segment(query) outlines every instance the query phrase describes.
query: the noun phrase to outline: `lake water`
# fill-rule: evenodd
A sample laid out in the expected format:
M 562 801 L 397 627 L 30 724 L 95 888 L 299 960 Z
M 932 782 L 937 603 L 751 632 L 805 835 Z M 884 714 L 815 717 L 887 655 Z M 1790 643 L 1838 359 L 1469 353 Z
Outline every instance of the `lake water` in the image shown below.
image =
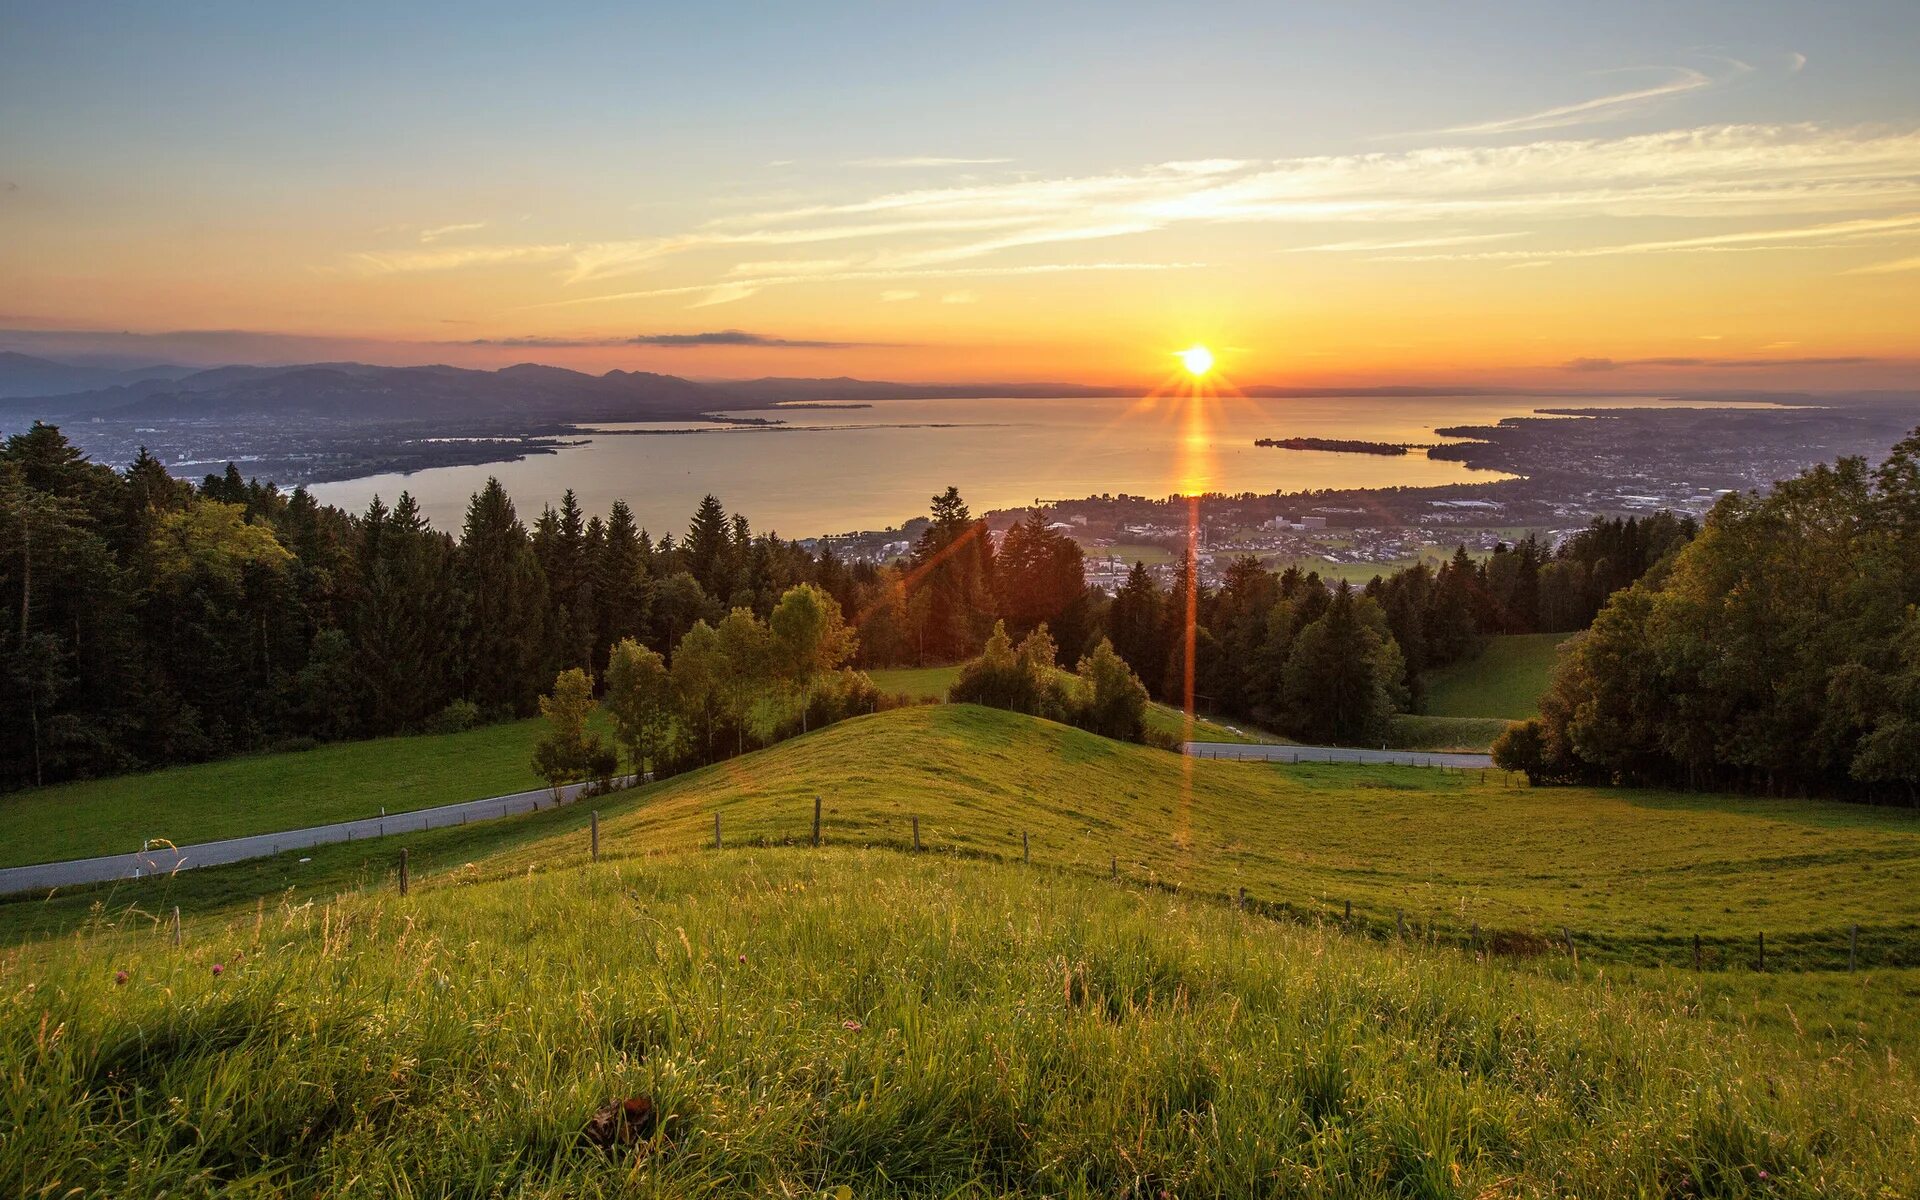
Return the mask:
M 1432 398 L 1333 397 L 1193 400 L 1104 398 L 883 400 L 861 407 L 785 407 L 736 415 L 779 418 L 781 428 L 696 423 L 603 425 L 576 446 L 514 462 L 440 468 L 315 485 L 319 500 L 360 512 L 376 493 L 388 502 L 409 490 L 437 528 L 458 532 L 468 500 L 492 475 L 499 478 L 528 522 L 571 487 L 588 513 L 604 513 L 613 499 L 624 498 L 650 532 L 682 534 L 695 507 L 708 491 L 748 518 L 755 530 L 793 537 L 885 528 L 926 513 L 931 495 L 955 484 L 976 514 L 1046 500 L 1122 492 L 1157 497 L 1198 492 L 1267 492 L 1336 487 L 1417 486 L 1502 479 L 1502 475 L 1424 457 L 1293 451 L 1253 446 L 1256 438 L 1302 436 L 1416 443 L 1439 441 L 1435 427 L 1489 423 L 1544 407 L 1625 407 L 1658 404 L 1645 398 L 1472 396 Z

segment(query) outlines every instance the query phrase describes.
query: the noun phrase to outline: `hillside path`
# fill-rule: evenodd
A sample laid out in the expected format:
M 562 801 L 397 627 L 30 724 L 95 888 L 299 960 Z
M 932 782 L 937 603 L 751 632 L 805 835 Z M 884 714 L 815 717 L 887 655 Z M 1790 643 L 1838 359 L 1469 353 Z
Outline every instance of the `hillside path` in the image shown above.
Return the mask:
M 1431 767 L 1490 768 L 1494 765 L 1489 754 L 1386 750 L 1302 745 L 1187 742 L 1181 747 L 1184 753 L 1198 758 L 1273 761 L 1288 763 L 1361 763 Z
M 556 807 L 552 789 L 539 789 L 382 816 L 174 847 L 161 845 L 137 852 L 0 869 L 0 895 L 155 875 L 270 856 L 287 851 L 443 827 Z M 573 803 L 585 785 L 575 784 L 562 788 L 559 804 Z

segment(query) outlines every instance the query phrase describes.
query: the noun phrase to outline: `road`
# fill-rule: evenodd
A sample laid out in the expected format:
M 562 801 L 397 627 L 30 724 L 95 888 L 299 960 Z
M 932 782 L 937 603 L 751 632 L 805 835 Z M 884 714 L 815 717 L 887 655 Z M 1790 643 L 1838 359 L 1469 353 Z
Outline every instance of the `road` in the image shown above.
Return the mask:
M 1490 754 L 1423 752 L 1298 745 L 1186 742 L 1182 748 L 1184 753 L 1198 758 L 1292 762 L 1353 763 L 1470 768 L 1489 768 L 1493 766 Z
M 139 852 L 0 869 L 0 895 L 142 877 L 269 856 L 283 852 L 492 819 L 557 806 L 551 789 L 541 789 L 390 815 L 176 847 L 162 845 Z M 573 803 L 584 785 L 563 787 L 559 804 Z

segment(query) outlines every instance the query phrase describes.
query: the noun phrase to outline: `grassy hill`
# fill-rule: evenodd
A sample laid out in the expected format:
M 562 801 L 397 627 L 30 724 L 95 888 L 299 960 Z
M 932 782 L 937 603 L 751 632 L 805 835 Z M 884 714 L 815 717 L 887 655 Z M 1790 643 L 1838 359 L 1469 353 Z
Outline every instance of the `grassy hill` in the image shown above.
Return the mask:
M 1196 717 L 1189 736 L 1184 714 L 1176 707 L 1154 702 L 1149 704 L 1146 721 L 1149 731 L 1159 736 L 1173 739 L 1233 743 L 1273 743 L 1287 740 L 1266 732 L 1229 724 L 1202 716 Z M 921 668 L 888 668 L 868 671 L 870 678 L 884 693 L 906 695 L 919 700 L 944 701 L 959 674 L 960 666 L 953 665 Z
M 1896 1196 L 1920 1173 L 1920 1090 L 1903 1061 L 1842 1041 L 1808 1043 L 1714 1019 L 1700 996 L 1499 968 L 1456 953 L 1387 946 L 1098 879 L 941 857 L 829 848 L 674 855 L 501 876 L 491 863 L 400 898 L 386 891 L 193 923 L 182 948 L 133 924 L 0 957 L 0 1194 L 1085 1196 Z M 644 1140 L 606 1153 L 580 1134 L 603 1102 L 642 1095 L 659 1115 Z
M 402 812 L 539 787 L 529 762 L 542 722 L 528 720 L 482 727 L 457 734 L 412 736 L 330 744 L 299 752 L 256 755 L 0 795 L 0 867 L 139 850 L 145 838 L 163 838 L 182 844 L 375 816 L 381 811 Z
M 1427 674 L 1426 712 L 1432 716 L 1456 718 L 1501 718 L 1518 721 L 1538 714 L 1539 700 L 1546 690 L 1559 645 L 1567 639 L 1566 633 L 1495 636 L 1489 639 L 1479 655 Z
M 1617 961 L 1690 961 L 1693 934 L 1701 934 L 1710 966 L 1750 964 L 1765 932 L 1771 968 L 1845 965 L 1850 925 L 1859 924 L 1862 962 L 1920 962 L 1920 824 L 1907 814 L 1844 804 L 1590 789 L 1528 789 L 1488 775 L 1383 767 L 1278 765 L 1190 760 L 998 710 L 948 705 L 883 712 L 602 802 L 602 843 L 610 855 L 676 854 L 709 846 L 716 812 L 729 847 L 806 841 L 815 796 L 823 797 L 825 837 L 833 845 L 908 847 L 917 815 L 924 845 L 941 853 L 982 858 L 1018 858 L 1025 832 L 1034 862 L 1102 878 L 1116 866 L 1126 879 L 1224 897 L 1244 886 L 1259 909 L 1317 919 L 1342 915 L 1351 901 L 1356 925 L 1380 933 L 1398 928 L 1464 943 L 1475 927 L 1506 951 L 1557 953 L 1563 927 L 1574 930 L 1586 956 Z M 296 900 L 385 875 L 398 840 L 315 850 L 305 865 L 286 857 L 114 889 L 107 909 L 211 908 L 291 887 Z M 421 879 L 484 860 L 507 870 L 550 869 L 585 857 L 587 811 L 577 809 L 407 837 Z M 85 922 L 100 893 L 0 904 L 0 927 L 23 933 Z

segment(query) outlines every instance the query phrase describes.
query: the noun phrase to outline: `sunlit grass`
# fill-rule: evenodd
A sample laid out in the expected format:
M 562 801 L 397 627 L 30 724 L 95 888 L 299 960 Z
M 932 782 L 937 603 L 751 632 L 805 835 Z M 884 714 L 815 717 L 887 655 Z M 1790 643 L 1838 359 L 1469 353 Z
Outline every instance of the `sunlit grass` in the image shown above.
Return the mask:
M 386 891 L 329 904 L 273 905 L 189 925 L 184 948 L 137 924 L 8 954 L 0 970 L 0 1195 L 820 1195 L 845 1185 L 857 1195 L 1894 1196 L 1920 1171 L 1912 1074 L 1882 1054 L 1828 1044 L 1804 1054 L 1767 1035 L 1746 1036 L 1653 992 L 1557 982 L 1450 953 L 1394 948 L 1167 895 L 1038 869 L 832 848 L 676 855 L 485 879 L 496 867 L 438 877 L 406 900 Z M 579 1130 L 606 1099 L 650 1095 L 666 1117 L 655 1141 L 614 1157 L 579 1143 Z

